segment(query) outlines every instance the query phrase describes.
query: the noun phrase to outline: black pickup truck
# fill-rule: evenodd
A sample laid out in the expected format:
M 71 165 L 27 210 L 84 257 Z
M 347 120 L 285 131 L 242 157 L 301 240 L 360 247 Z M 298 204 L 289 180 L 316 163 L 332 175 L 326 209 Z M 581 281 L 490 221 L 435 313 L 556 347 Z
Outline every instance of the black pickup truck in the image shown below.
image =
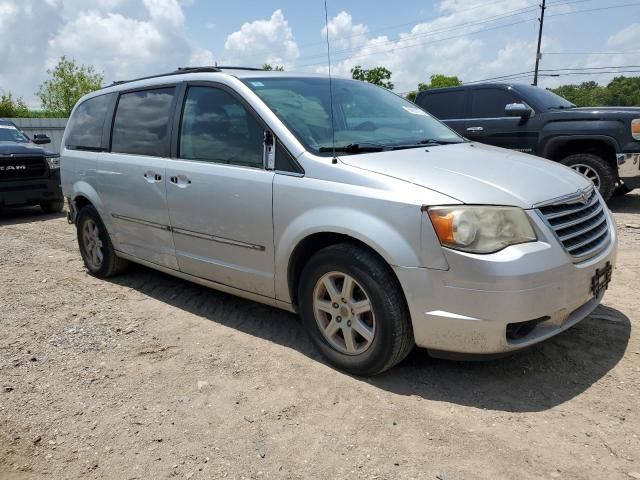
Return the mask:
M 27 205 L 40 205 L 43 211 L 48 213 L 59 212 L 64 207 L 60 183 L 60 164 L 59 155 L 48 151 L 37 145 L 50 143 L 50 138 L 46 135 L 34 135 L 32 140 L 11 121 L 0 119 L 0 208 L 5 207 Z
M 622 194 L 640 186 L 640 108 L 618 107 L 578 108 L 567 100 L 545 89 L 523 84 L 476 84 L 457 87 L 427 90 L 419 93 L 414 102 L 470 140 L 528 153 L 560 162 L 576 170 L 592 180 L 607 201 L 613 194 Z

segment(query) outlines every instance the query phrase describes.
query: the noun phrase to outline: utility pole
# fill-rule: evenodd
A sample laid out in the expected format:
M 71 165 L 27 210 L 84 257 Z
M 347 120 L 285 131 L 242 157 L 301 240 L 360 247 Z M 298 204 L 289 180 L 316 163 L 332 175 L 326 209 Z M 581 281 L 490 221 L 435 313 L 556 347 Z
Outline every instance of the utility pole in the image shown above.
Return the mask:
M 534 78 L 533 83 L 534 86 L 537 86 L 538 80 L 538 76 L 539 64 L 541 57 L 541 45 L 542 35 L 543 29 L 544 17 L 546 6 L 545 7 L 546 0 L 542 0 L 542 4 L 540 5 L 541 9 L 541 15 L 539 19 L 539 32 L 538 37 L 536 57 Z

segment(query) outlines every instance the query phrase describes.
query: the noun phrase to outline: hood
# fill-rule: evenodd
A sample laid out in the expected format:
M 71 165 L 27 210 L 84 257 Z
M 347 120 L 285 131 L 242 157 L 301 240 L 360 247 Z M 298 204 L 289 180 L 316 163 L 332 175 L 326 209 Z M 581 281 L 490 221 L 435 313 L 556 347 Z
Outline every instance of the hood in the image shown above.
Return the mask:
M 17 155 L 52 155 L 53 153 L 48 151 L 43 148 L 31 143 L 7 142 L 0 142 L 0 156 L 8 156 L 12 154 Z
M 573 193 L 591 185 L 589 181 L 569 168 L 554 162 L 530 155 L 476 143 L 463 143 L 456 145 L 448 145 L 375 153 L 344 156 L 339 158 L 346 164 L 413 183 L 449 196 L 464 203 L 514 206 L 529 208 L 538 203 Z
M 562 111 L 594 112 L 599 112 L 614 113 L 618 112 L 623 113 L 631 113 L 640 114 L 640 107 L 623 107 L 625 106 L 617 107 L 613 106 L 611 107 L 578 107 L 564 110 Z

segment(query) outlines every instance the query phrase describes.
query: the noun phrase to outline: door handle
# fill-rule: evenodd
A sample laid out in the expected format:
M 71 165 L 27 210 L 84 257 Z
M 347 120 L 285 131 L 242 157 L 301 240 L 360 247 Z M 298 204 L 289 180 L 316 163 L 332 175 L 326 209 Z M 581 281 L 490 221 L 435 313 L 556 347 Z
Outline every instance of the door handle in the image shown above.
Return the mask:
M 156 183 L 162 181 L 162 175 L 152 171 L 146 171 L 143 175 L 147 182 L 152 183 Z
M 478 127 L 468 127 L 466 130 L 470 132 L 480 132 L 484 130 L 485 129 L 481 126 L 476 126 Z
M 191 180 L 184 175 L 180 175 L 176 176 L 171 176 L 169 180 L 170 182 L 171 183 L 181 188 L 185 188 L 191 184 Z

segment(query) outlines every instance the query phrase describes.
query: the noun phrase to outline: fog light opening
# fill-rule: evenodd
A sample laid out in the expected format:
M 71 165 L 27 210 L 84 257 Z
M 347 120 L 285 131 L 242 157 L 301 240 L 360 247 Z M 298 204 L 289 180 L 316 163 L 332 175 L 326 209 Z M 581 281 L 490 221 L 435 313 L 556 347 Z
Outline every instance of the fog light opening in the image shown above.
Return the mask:
M 519 340 L 525 337 L 530 334 L 539 323 L 549 320 L 551 318 L 548 316 L 544 316 L 536 319 L 531 320 L 522 322 L 511 323 L 507 325 L 506 330 L 506 336 L 508 340 Z

